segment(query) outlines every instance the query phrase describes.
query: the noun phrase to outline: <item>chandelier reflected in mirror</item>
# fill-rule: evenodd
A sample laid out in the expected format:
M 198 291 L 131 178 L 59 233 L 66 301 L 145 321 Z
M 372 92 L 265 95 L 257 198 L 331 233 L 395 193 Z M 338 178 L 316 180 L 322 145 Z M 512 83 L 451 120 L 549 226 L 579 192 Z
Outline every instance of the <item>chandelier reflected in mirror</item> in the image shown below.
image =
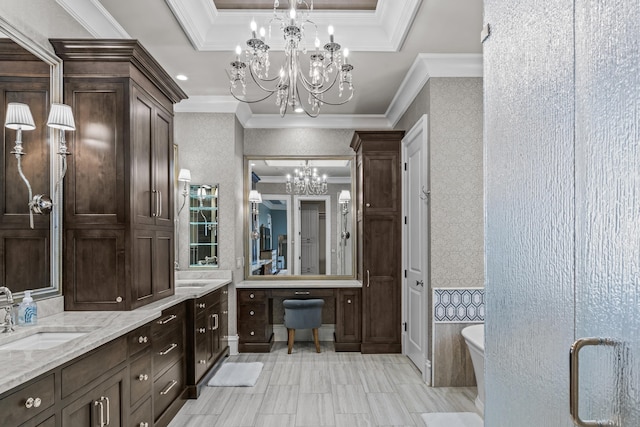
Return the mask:
M 285 189 L 288 194 L 305 195 L 322 195 L 327 194 L 328 189 L 327 180 L 327 175 L 323 174 L 321 177 L 318 173 L 317 168 L 311 168 L 307 161 L 304 165 L 294 170 L 293 176 L 288 174 L 286 177 Z
M 318 34 L 318 27 L 311 19 L 313 8 L 313 0 L 289 0 L 290 6 L 287 12 L 278 12 L 279 0 L 274 0 L 273 16 L 267 24 L 271 38 L 272 25 L 278 26 L 283 35 L 285 43 L 284 50 L 285 56 L 284 61 L 276 75 L 270 74 L 269 46 L 265 40 L 266 31 L 263 26 L 258 32 L 256 21 L 251 22 L 251 38 L 247 40 L 245 51 L 237 45 L 235 61 L 231 62 L 230 77 L 230 90 L 232 95 L 241 102 L 252 103 L 264 101 L 275 94 L 275 103 L 279 108 L 280 114 L 283 118 L 290 106 L 297 113 L 305 113 L 311 117 L 318 117 L 322 104 L 341 105 L 350 101 L 354 94 L 352 75 L 353 66 L 348 62 L 348 49 L 341 50 L 341 45 L 334 41 L 333 26 L 328 26 L 329 42 L 322 47 Z M 305 37 L 310 30 L 315 35 L 314 44 L 307 59 L 308 46 Z M 254 99 L 248 99 L 247 92 L 248 85 L 250 91 L 255 91 L 260 94 Z

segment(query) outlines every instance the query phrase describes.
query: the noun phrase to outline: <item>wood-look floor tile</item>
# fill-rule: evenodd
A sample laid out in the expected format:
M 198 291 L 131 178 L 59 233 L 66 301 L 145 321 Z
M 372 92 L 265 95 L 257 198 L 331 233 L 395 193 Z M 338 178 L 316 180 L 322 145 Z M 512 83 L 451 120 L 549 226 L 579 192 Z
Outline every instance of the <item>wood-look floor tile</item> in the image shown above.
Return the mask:
M 234 393 L 231 397 L 223 412 L 216 423 L 216 427 L 249 427 L 254 426 L 258 411 L 262 403 L 264 394 L 240 394 Z
M 301 367 L 299 363 L 287 363 L 277 362 L 274 366 L 269 383 L 269 385 L 299 385 L 300 383 Z
M 420 373 L 413 364 L 399 363 L 384 363 L 384 369 L 386 374 L 393 384 L 424 384 Z
M 295 414 L 297 410 L 298 400 L 298 396 L 300 392 L 300 387 L 297 385 L 270 385 L 267 389 L 262 402 L 262 405 L 259 412 L 262 414 Z
M 289 414 L 258 414 L 255 425 L 257 427 L 295 427 L 295 415 Z
M 232 387 L 233 393 L 240 394 L 264 394 L 267 388 L 270 384 L 271 378 L 273 374 L 273 370 L 269 370 L 267 371 L 263 369 L 261 372 L 257 382 L 255 386 L 251 387 Z
M 389 379 L 386 374 L 384 369 L 379 371 L 361 370 L 360 369 L 358 373 L 364 389 L 367 393 L 388 392 L 395 392 L 394 386 Z
M 332 388 L 334 410 L 336 414 L 349 413 L 369 413 L 371 412 L 364 388 L 360 385 L 334 385 Z
M 335 414 L 336 423 L 336 427 L 371 427 L 376 425 L 374 421 L 373 414 L 369 413 L 369 414 Z
M 313 393 L 300 394 L 298 401 L 298 406 L 296 416 L 296 426 L 331 426 L 335 425 L 334 409 L 332 399 L 332 395 L 328 393 L 317 394 Z
M 169 425 L 169 427 L 209 427 L 218 425 L 217 422 L 218 416 L 214 415 L 182 415 L 180 414 L 174 418 Z
M 335 364 L 330 364 L 329 369 L 332 384 L 346 384 L 357 385 L 361 384 L 358 368 L 345 363 L 333 363 Z
M 413 420 L 406 408 L 396 393 L 367 393 L 367 397 L 369 402 L 370 407 L 377 425 L 382 426 L 408 426 L 413 425 Z
M 221 414 L 233 392 L 234 388 L 230 387 L 203 387 L 202 391 L 198 399 L 189 399 L 182 408 L 180 412 L 185 414 L 194 415 L 204 415 Z
M 331 393 L 331 378 L 328 369 L 308 368 L 304 363 L 301 368 L 300 385 L 300 393 Z

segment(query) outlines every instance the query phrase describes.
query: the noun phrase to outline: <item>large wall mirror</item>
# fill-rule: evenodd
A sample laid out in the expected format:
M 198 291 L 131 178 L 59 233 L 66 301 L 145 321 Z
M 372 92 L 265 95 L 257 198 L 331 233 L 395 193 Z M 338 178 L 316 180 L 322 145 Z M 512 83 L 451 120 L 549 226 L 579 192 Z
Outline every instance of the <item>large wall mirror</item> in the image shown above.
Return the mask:
M 2 88 L 2 103 L 0 107 L 3 126 L 8 102 L 20 102 L 30 106 L 36 129 L 22 134 L 25 154 L 22 161 L 22 167 L 35 193 L 48 193 L 54 200 L 53 212 L 48 216 L 36 216 L 33 227 L 29 224 L 28 192 L 18 173 L 15 156 L 11 153 L 16 137 L 16 131 L 3 127 L 2 171 L 2 187 L 0 201 L 0 286 L 6 286 L 14 293 L 14 297 L 21 297 L 24 290 L 33 290 L 33 295 L 38 298 L 60 295 L 61 271 L 61 191 L 55 192 L 56 177 L 60 174 L 59 158 L 51 147 L 58 147 L 58 133 L 49 131 L 46 122 L 51 103 L 62 103 L 62 61 L 54 54 L 50 46 L 44 46 L 24 34 L 0 16 L 0 39 L 1 51 L 0 84 Z
M 245 274 L 248 279 L 271 279 L 278 278 L 301 279 L 354 278 L 355 249 L 355 217 L 351 200 L 354 189 L 354 178 L 355 169 L 353 157 L 245 157 L 245 194 L 247 218 L 245 230 Z
M 189 201 L 189 267 L 203 267 L 218 268 L 218 185 L 210 184 L 190 184 Z

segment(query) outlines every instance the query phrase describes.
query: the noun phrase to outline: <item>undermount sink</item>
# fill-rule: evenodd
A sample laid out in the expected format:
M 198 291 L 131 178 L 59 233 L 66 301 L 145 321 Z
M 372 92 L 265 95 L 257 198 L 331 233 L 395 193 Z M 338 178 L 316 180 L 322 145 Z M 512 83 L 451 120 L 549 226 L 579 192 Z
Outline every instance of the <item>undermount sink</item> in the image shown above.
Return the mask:
M 36 350 L 43 350 L 52 348 L 66 343 L 74 339 L 79 338 L 87 334 L 89 332 L 69 332 L 65 331 L 59 332 L 48 332 L 42 331 L 9 342 L 5 344 L 0 345 L 0 351 L 5 350 L 17 350 L 21 351 Z

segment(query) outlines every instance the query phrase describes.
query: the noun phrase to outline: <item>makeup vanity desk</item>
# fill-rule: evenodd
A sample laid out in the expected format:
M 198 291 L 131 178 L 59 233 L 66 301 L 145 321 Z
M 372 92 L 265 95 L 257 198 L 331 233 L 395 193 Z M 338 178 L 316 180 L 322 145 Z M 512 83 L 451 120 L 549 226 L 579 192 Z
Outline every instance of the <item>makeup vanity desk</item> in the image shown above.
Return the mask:
M 237 317 L 240 352 L 270 352 L 274 342 L 274 319 L 279 320 L 283 317 L 280 309 L 274 312 L 274 306 L 279 308 L 283 299 L 301 299 L 318 298 L 325 299 L 325 308 L 323 312 L 323 324 L 335 324 L 334 342 L 336 351 L 360 351 L 362 332 L 361 295 L 362 285 L 359 281 L 353 280 L 258 280 L 254 281 L 244 281 L 236 284 L 237 294 Z

